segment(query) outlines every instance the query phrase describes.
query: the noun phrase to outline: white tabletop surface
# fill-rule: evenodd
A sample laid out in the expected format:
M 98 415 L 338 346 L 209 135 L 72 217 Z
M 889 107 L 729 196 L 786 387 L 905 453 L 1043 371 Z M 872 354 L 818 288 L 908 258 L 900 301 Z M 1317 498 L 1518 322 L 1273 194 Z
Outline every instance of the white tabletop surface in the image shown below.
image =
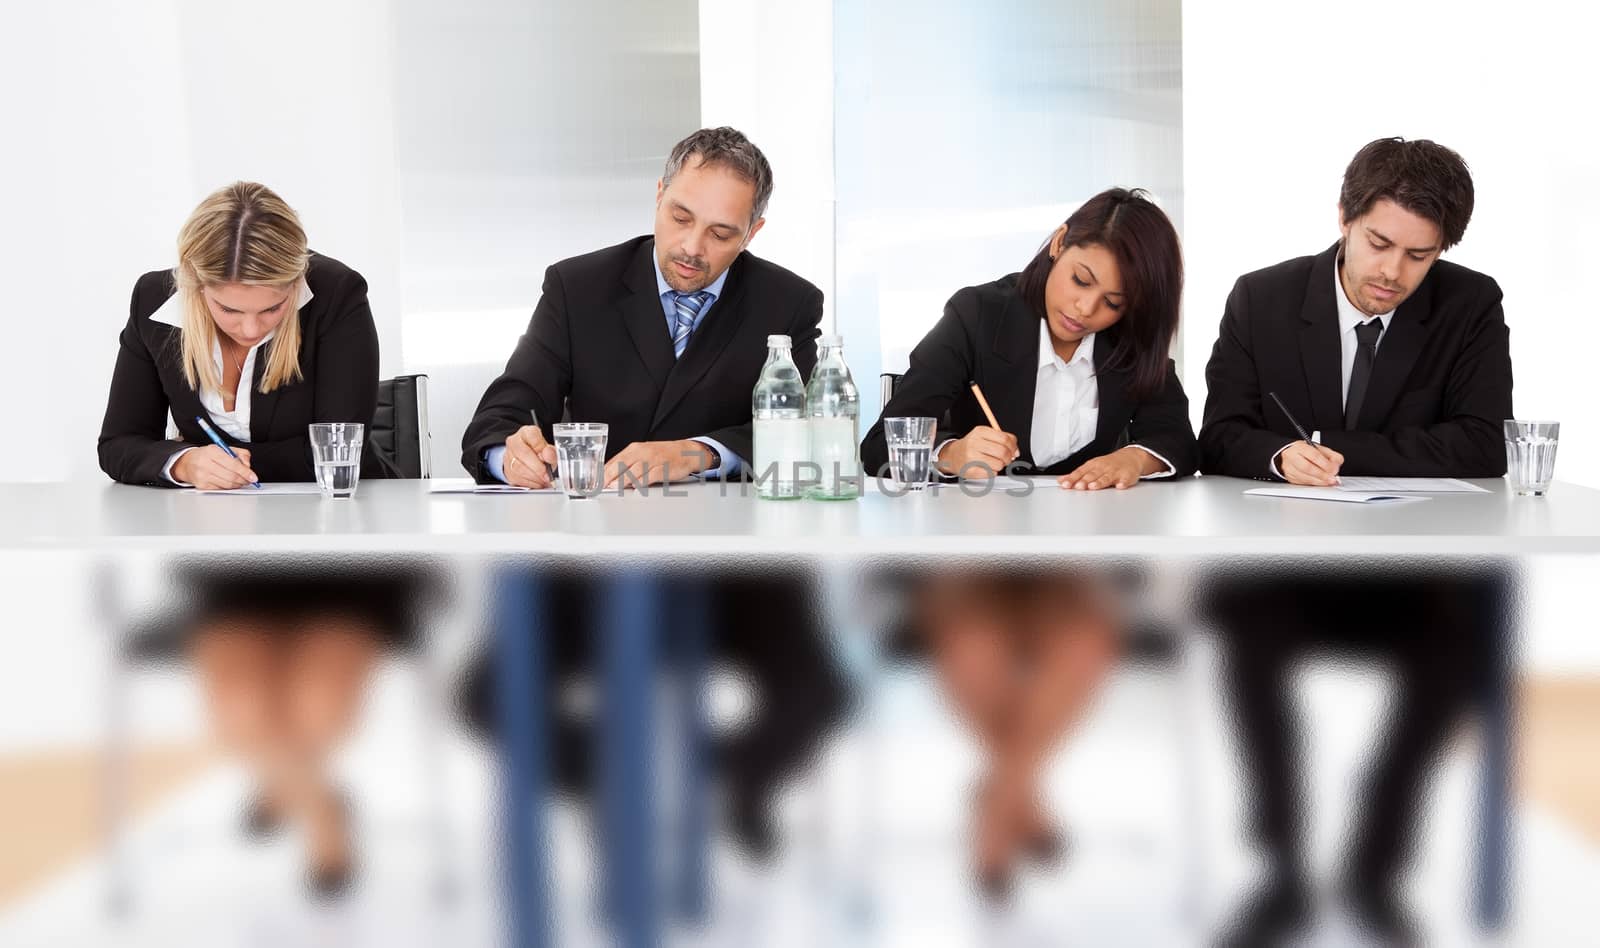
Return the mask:
M 354 499 L 335 500 L 312 496 L 206 496 L 190 491 L 91 483 L 0 484 L 0 550 L 211 552 L 553 553 L 583 555 L 839 555 L 859 558 L 888 554 L 1219 556 L 1304 554 L 1499 555 L 1600 552 L 1600 491 L 1559 483 L 1543 498 L 1515 497 L 1498 478 L 1475 481 L 1490 493 L 1432 495 L 1426 502 L 1381 506 L 1244 496 L 1261 482 L 1206 476 L 1177 483 L 1148 482 L 1126 491 L 1072 492 L 1042 478 L 1029 496 L 968 496 L 952 485 L 897 498 L 875 491 L 849 502 L 759 500 L 738 485 L 692 484 L 578 500 L 556 495 L 430 495 L 426 481 L 367 481 Z

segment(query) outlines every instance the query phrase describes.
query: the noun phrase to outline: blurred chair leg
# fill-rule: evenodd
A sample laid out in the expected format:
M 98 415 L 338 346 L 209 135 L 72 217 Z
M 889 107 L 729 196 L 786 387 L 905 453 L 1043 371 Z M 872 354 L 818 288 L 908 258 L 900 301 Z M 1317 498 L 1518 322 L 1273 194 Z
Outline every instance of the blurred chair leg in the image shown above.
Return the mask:
M 101 781 L 106 855 L 106 911 L 115 917 L 132 911 L 131 883 L 127 865 L 126 823 L 129 804 L 129 671 L 123 649 L 124 621 L 118 576 L 118 563 L 101 558 L 91 566 L 95 596 L 95 611 L 109 638 L 106 693 L 106 714 Z
M 710 846 L 709 779 L 711 744 L 705 697 L 709 664 L 711 600 L 712 591 L 704 580 L 686 579 L 675 585 L 672 645 L 674 649 L 678 725 L 682 742 L 682 792 L 679 828 L 678 859 L 675 868 L 674 905 L 678 918 L 696 925 L 704 923 L 708 915 L 710 898 L 709 851 Z
M 1203 922 L 1207 899 L 1206 855 L 1208 846 L 1204 793 L 1206 776 L 1205 761 L 1199 715 L 1208 693 L 1208 683 L 1204 663 L 1196 653 L 1199 644 L 1188 629 L 1182 629 L 1177 646 L 1176 687 L 1172 688 L 1176 750 L 1182 773 L 1177 783 L 1183 869 L 1179 887 L 1179 919 L 1197 925 Z
M 810 887 L 822 905 L 841 906 L 847 924 L 856 907 L 851 903 L 858 898 L 853 878 L 856 868 L 839 840 L 851 814 L 839 812 L 840 796 L 838 770 L 824 753 L 820 753 L 808 785 L 810 796 L 808 811 L 809 826 L 798 835 L 801 845 L 809 847 Z M 848 673 L 860 676 L 863 664 L 859 656 L 871 635 L 871 624 L 864 619 L 866 602 L 860 592 L 852 566 L 841 563 L 824 564 L 818 574 L 824 638 L 831 652 L 840 657 Z M 838 924 L 840 919 L 831 911 L 815 913 L 819 923 L 828 922 L 831 927 L 814 931 L 811 943 L 833 943 L 839 941 Z
M 106 894 L 106 910 L 115 917 L 131 913 L 132 902 L 127 860 L 126 827 L 129 791 L 128 670 L 118 642 L 113 641 L 106 694 L 105 744 L 103 748 L 102 797 L 105 834 L 107 883 Z
M 495 579 L 495 634 L 497 655 L 496 708 L 502 745 L 501 840 L 507 903 L 508 943 L 516 948 L 541 948 L 553 944 L 548 839 L 546 821 L 549 775 L 548 721 L 543 720 L 548 675 L 545 666 L 543 580 L 528 575 L 526 567 L 504 569 Z
M 422 646 L 421 671 L 425 695 L 420 734 L 421 752 L 425 773 L 429 833 L 432 838 L 434 870 L 433 897 L 441 905 L 452 903 L 458 894 L 453 840 L 448 803 L 447 764 L 441 727 L 450 713 L 447 674 L 434 634 L 428 633 Z
M 657 877 L 654 772 L 652 764 L 654 698 L 653 673 L 665 604 L 658 598 L 657 579 L 640 568 L 626 569 L 608 580 L 602 628 L 603 680 L 601 722 L 601 807 L 604 835 L 603 902 L 606 916 L 614 923 L 612 943 L 631 948 L 654 948 L 659 942 L 656 888 Z
M 1475 883 L 1475 919 L 1479 928 L 1487 932 L 1498 932 L 1504 927 L 1509 906 L 1511 791 L 1513 740 L 1514 695 L 1511 629 L 1509 625 L 1495 638 L 1482 693 L 1482 728 L 1483 760 L 1481 777 L 1479 827 L 1480 843 Z
M 874 629 L 864 655 L 861 675 L 862 711 L 861 764 L 858 779 L 860 783 L 860 851 L 854 858 L 856 885 L 848 906 L 849 918 L 862 930 L 871 931 L 877 920 L 886 838 L 879 806 L 885 774 L 880 766 L 889 748 L 889 736 L 881 703 L 888 680 L 887 651 L 885 643 L 886 627 Z

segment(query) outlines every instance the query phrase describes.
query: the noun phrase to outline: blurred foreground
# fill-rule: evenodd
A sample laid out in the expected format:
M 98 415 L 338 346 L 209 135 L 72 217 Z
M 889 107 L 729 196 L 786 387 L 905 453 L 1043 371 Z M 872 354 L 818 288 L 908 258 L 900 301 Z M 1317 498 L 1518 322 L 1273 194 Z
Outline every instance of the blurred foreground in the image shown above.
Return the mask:
M 688 589 L 712 590 L 701 666 L 673 644 L 680 617 L 653 613 L 652 693 L 628 705 L 650 710 L 646 769 L 607 757 L 618 699 L 607 692 L 609 573 L 579 578 L 545 615 L 551 687 L 542 767 L 555 791 L 543 806 L 550 899 L 546 924 L 555 944 L 612 944 L 629 910 L 608 872 L 607 854 L 645 853 L 620 835 L 650 825 L 657 883 L 648 894 L 669 945 L 1177 945 L 1209 943 L 1269 868 L 1258 856 L 1217 637 L 1195 602 L 1196 574 L 1185 564 L 1115 564 L 1102 572 L 1124 606 L 1125 649 L 1080 725 L 1041 766 L 1040 794 L 1071 845 L 1053 863 L 1020 862 L 1006 899 L 985 896 L 974 872 L 975 793 L 985 774 L 985 746 L 960 718 L 915 628 L 914 591 L 936 574 L 915 568 L 892 576 L 821 566 L 717 573 L 719 581 L 759 579 L 735 609 L 727 587 L 680 575 L 657 582 L 655 609 L 675 613 Z M 307 835 L 293 822 L 259 840 L 246 832 L 247 808 L 260 793 L 259 775 L 216 743 L 201 688 L 180 642 L 141 653 L 111 643 L 164 626 L 185 607 L 166 562 L 100 564 L 62 556 L 15 564 L 6 591 L 20 618 L 6 633 L 0 793 L 0 945 L 508 945 L 501 741 L 493 737 L 495 563 L 426 565 L 431 582 L 414 611 L 419 634 L 381 657 L 350 735 L 327 765 L 349 807 L 356 873 L 343 898 L 316 899 L 306 883 Z M 1511 911 L 1504 942 L 1531 945 L 1596 943 L 1592 892 L 1600 890 L 1600 681 L 1545 675 L 1520 680 L 1511 843 Z M 1295 666 L 1292 688 L 1304 722 L 1307 859 L 1316 878 L 1313 944 L 1362 944 L 1335 888 L 1376 733 L 1391 723 L 1395 676 L 1382 662 L 1317 659 Z M 1429 944 L 1477 944 L 1473 905 L 1484 760 L 1476 719 L 1462 729 L 1425 793 L 1414 868 L 1404 888 Z M 607 801 L 616 768 L 648 775 L 649 820 L 642 825 Z M 817 636 L 813 650 L 759 643 L 770 629 Z M 487 705 L 474 710 L 472 667 L 488 660 Z M 774 583 L 804 595 L 769 615 Z

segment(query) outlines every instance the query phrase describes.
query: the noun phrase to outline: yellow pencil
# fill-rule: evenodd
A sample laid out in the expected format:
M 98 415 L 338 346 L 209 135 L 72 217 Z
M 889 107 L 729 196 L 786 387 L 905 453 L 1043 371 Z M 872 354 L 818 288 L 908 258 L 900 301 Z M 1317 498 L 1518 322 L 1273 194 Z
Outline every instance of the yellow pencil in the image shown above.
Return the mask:
M 979 385 L 975 381 L 969 382 L 971 390 L 975 396 L 990 426 L 997 430 L 1000 430 L 1000 426 L 993 413 Z

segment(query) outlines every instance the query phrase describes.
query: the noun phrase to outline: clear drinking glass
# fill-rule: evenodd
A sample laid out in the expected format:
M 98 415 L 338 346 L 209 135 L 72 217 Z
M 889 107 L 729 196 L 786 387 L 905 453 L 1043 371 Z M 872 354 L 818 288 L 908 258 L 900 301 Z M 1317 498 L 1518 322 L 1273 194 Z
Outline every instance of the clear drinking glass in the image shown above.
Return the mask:
M 558 476 L 561 486 L 567 497 L 578 499 L 598 496 L 604 483 L 604 465 L 609 425 L 602 423 L 564 423 L 553 425 L 553 431 L 558 458 Z
M 929 480 L 936 425 L 936 420 L 931 417 L 884 418 L 884 429 L 890 463 L 891 477 L 897 488 L 904 490 L 922 490 Z
M 313 423 L 308 426 L 316 479 L 323 496 L 337 498 L 353 497 L 358 485 L 365 425 L 358 423 Z
M 1509 479 L 1514 493 L 1520 496 L 1543 496 L 1549 488 L 1553 475 L 1559 436 L 1559 422 L 1506 420 L 1503 423 Z

